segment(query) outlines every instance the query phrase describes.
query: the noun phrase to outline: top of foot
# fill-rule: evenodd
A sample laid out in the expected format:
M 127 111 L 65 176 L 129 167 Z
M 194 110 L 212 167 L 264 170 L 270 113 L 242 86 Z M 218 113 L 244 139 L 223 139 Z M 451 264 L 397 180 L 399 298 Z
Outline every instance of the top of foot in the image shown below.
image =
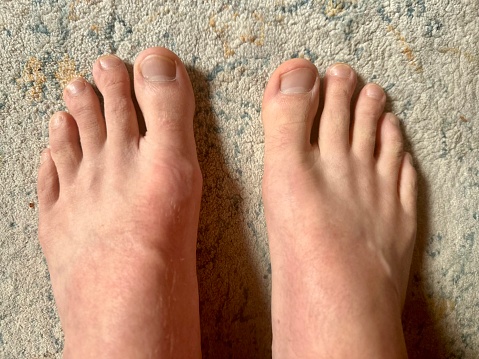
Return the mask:
M 403 152 L 403 143 L 398 120 L 393 114 L 383 113 L 386 96 L 379 86 L 370 83 L 361 90 L 357 101 L 351 103 L 356 81 L 356 73 L 346 64 L 335 64 L 326 71 L 321 95 L 319 75 L 314 65 L 304 60 L 296 59 L 285 62 L 272 75 L 264 94 L 262 116 L 265 135 L 265 165 L 263 183 L 263 194 L 271 253 L 273 286 L 272 301 L 273 329 L 273 355 L 277 358 L 342 358 L 346 357 L 369 358 L 398 358 L 406 355 L 400 320 L 401 308 L 405 295 L 415 235 L 416 218 L 416 175 L 408 154 Z M 324 104 L 319 123 L 319 132 L 316 136 L 311 133 L 321 97 Z M 310 138 L 319 138 L 312 144 Z
M 39 238 L 49 266 L 54 294 L 65 335 L 64 358 L 107 358 L 200 357 L 198 299 L 195 262 L 196 238 L 202 181 L 197 159 L 193 130 L 194 100 L 192 89 L 186 70 L 178 57 L 167 49 L 151 48 L 139 54 L 134 67 L 134 91 L 146 124 L 146 136 L 140 134 L 137 114 L 131 97 L 130 80 L 124 62 L 112 55 L 100 57 L 93 66 L 93 78 L 104 99 L 104 117 L 98 99 L 91 85 L 82 78 L 75 79 L 65 89 L 64 98 L 69 111 L 55 114 L 50 123 L 50 149 L 43 153 L 38 182 L 40 210 Z

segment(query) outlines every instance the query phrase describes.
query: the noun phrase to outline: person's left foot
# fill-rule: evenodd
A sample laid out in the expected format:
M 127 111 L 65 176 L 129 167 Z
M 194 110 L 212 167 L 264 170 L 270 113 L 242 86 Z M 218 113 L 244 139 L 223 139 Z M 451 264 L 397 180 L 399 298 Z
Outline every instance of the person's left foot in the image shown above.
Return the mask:
M 202 178 L 197 159 L 193 128 L 194 102 L 192 87 L 183 64 L 175 54 L 164 48 L 151 48 L 139 54 L 134 67 L 135 94 L 146 122 L 147 134 L 140 136 L 136 112 L 132 103 L 129 77 L 124 63 L 115 56 L 103 56 L 94 64 L 93 77 L 104 98 L 104 117 L 92 86 L 82 79 L 76 79 L 67 86 L 63 95 L 70 113 L 62 112 L 53 115 L 50 124 L 50 148 L 43 152 L 38 181 L 38 192 L 40 207 L 39 239 L 48 263 L 53 290 L 65 336 L 64 358 L 189 358 L 200 357 L 200 334 L 196 269 L 196 241 L 202 182 Z
M 264 93 L 262 114 L 265 136 L 263 195 L 271 258 L 272 278 L 272 304 L 273 358 L 402 358 L 407 357 L 401 323 L 401 309 L 405 296 L 416 231 L 416 174 L 409 154 L 403 152 L 403 141 L 397 117 L 390 113 L 383 113 L 386 95 L 378 85 L 368 84 L 361 91 L 356 102 L 351 106 L 357 74 L 346 64 L 336 64 L 329 68 L 324 79 L 324 103 L 316 136 L 311 135 L 320 97 L 320 81 L 318 71 L 312 63 L 303 59 L 292 59 L 279 66 L 270 78 Z M 310 138 L 315 137 L 319 140 L 312 144 Z

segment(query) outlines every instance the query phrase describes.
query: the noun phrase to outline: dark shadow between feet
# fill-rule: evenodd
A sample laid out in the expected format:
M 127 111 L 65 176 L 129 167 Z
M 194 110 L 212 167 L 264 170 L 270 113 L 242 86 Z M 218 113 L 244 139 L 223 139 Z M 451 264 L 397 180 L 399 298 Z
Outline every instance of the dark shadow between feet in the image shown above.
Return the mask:
M 202 349 L 204 358 L 271 358 L 271 322 L 269 296 L 261 278 L 263 274 L 256 265 L 247 234 L 242 190 L 231 174 L 226 162 L 221 136 L 222 127 L 211 106 L 210 97 L 210 85 L 204 74 L 192 68 L 187 68 L 194 90 L 196 103 L 195 126 L 195 134 L 200 165 L 204 177 L 197 250 L 197 261 L 200 301 L 200 311 L 202 334 Z

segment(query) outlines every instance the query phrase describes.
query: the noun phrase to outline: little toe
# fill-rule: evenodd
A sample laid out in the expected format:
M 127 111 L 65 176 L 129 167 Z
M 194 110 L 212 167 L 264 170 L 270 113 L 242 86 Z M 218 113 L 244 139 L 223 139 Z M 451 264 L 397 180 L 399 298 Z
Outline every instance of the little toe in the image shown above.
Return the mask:
M 403 148 L 403 141 L 401 131 L 399 125 L 399 120 L 393 113 L 387 113 L 379 120 L 376 142 L 377 169 L 380 176 L 392 185 L 397 185 L 399 170 L 404 155 Z
M 111 55 L 107 55 L 99 58 L 95 64 L 93 70 L 93 75 L 95 83 L 102 94 L 104 99 L 104 109 L 108 143 L 112 143 L 114 148 L 122 148 L 127 143 L 131 141 L 138 142 L 139 129 L 134 105 L 131 96 L 130 79 L 125 64 L 118 57 Z
M 374 160 L 374 155 L 377 132 L 377 123 L 383 113 L 386 97 L 383 90 L 380 86 L 371 83 L 365 86 L 360 93 L 356 104 L 352 126 L 352 130 L 351 147 L 354 154 L 359 158 L 365 160 Z
M 191 83 L 185 67 L 179 58 L 172 52 L 167 49 L 158 47 L 148 49 L 139 54 L 134 67 L 134 79 L 135 93 L 146 123 L 147 132 L 145 136 L 146 142 L 177 150 L 191 156 L 196 156 L 196 150 L 193 129 L 193 120 L 195 108 L 195 102 Z
M 59 192 L 59 183 L 58 176 L 55 164 L 51 156 L 50 149 L 46 149 L 41 153 L 40 165 L 38 173 L 37 189 L 39 204 L 40 211 L 46 210 L 54 204 L 58 198 Z
M 294 59 L 285 62 L 274 71 L 265 89 L 262 104 L 262 116 L 265 138 L 265 166 L 275 159 L 284 163 L 285 159 L 291 156 L 302 156 L 313 148 L 310 142 L 312 125 L 318 108 L 320 85 L 319 75 L 316 68 L 311 62 L 301 59 Z
M 356 74 L 352 68 L 345 64 L 339 63 L 330 67 L 327 71 L 324 80 L 324 106 L 320 121 L 319 138 L 319 147 L 321 152 L 327 158 L 333 157 L 337 154 L 343 154 L 349 151 L 350 147 L 349 137 L 351 100 L 356 84 Z
M 101 110 L 99 100 L 91 85 L 82 78 L 76 78 L 68 84 L 64 91 L 64 99 L 71 115 L 73 116 L 78 126 L 83 154 L 87 157 L 95 157 L 104 145 L 106 137 L 106 131 L 105 122 Z
M 63 112 L 58 112 L 51 118 L 50 122 L 49 131 L 51 156 L 55 164 L 58 173 L 60 184 L 64 183 L 69 183 L 76 174 L 77 170 L 82 158 L 82 151 L 80 145 L 80 139 L 77 124 L 70 114 Z
M 405 153 L 403 157 L 400 169 L 399 182 L 399 197 L 404 209 L 409 214 L 411 218 L 416 218 L 417 185 L 417 174 L 414 168 L 412 158 L 409 153 Z

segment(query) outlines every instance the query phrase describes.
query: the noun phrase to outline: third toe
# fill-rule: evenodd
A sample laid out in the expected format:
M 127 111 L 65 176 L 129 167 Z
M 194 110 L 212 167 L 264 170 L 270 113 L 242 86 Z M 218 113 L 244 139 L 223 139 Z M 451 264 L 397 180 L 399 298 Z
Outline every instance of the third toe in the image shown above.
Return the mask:
M 397 184 L 400 165 L 402 161 L 404 153 L 403 150 L 403 140 L 399 124 L 399 120 L 393 113 L 386 113 L 380 120 L 378 124 L 376 152 L 378 173 L 389 182 Z
M 373 160 L 377 134 L 377 123 L 383 113 L 386 97 L 382 88 L 375 84 L 368 84 L 361 90 L 355 107 L 352 127 L 351 146 L 352 150 L 357 156 L 359 158 L 367 160 Z
M 75 174 L 82 158 L 82 151 L 80 145 L 79 132 L 75 121 L 70 114 L 63 112 L 58 112 L 50 119 L 49 134 L 50 151 L 49 153 L 55 164 L 61 185 L 62 182 L 69 183 Z
M 106 130 L 104 121 L 100 106 L 99 100 L 91 85 L 82 78 L 77 78 L 70 82 L 64 90 L 64 97 L 68 110 L 75 120 L 77 124 L 83 153 L 86 156 L 95 155 L 100 151 L 104 144 L 106 137 Z

